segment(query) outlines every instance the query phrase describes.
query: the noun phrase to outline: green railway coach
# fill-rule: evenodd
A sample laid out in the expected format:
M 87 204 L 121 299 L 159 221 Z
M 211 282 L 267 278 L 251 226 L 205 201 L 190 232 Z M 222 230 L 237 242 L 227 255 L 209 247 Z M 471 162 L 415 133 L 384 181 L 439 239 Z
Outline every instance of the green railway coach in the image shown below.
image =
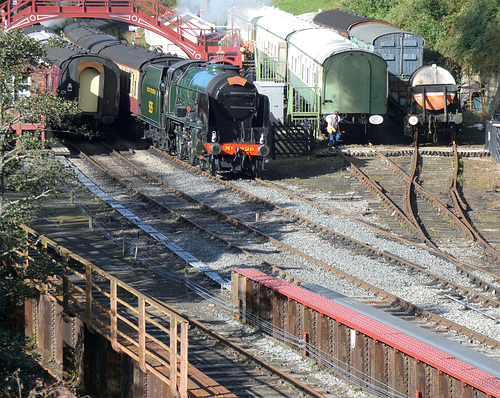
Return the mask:
M 338 109 L 344 125 L 355 125 L 381 124 L 387 111 L 388 91 L 388 79 L 387 64 L 380 55 L 372 51 L 361 48 L 330 29 L 320 27 L 305 20 L 274 8 L 266 8 L 264 16 L 255 19 L 255 63 L 257 80 L 270 80 L 285 83 L 287 88 L 286 109 L 287 119 L 293 121 L 306 119 L 318 121 Z

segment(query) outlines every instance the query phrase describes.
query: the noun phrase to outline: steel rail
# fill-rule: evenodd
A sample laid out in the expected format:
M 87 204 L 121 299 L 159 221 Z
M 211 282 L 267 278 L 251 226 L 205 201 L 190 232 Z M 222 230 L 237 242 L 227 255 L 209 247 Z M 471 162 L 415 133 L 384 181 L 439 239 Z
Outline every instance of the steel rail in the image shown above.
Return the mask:
M 271 264 L 237 245 L 225 239 L 212 231 L 185 217 L 179 213 L 171 209 L 160 203 L 128 184 L 118 178 L 105 169 L 89 156 L 82 152 L 82 156 L 89 162 L 114 181 L 132 192 L 143 200 L 169 213 L 172 217 L 193 227 L 209 235 L 211 238 L 222 242 L 228 246 L 237 250 L 270 269 L 274 267 Z M 224 219 L 233 225 L 247 230 L 256 236 L 258 232 L 252 228 L 227 215 L 207 206 L 206 204 L 190 196 L 170 185 L 152 175 L 130 161 L 118 152 L 112 149 L 112 154 L 128 164 L 130 166 L 143 175 L 154 182 L 172 191 L 177 195 L 186 199 L 196 204 L 202 208 L 210 211 L 216 214 L 219 218 Z
M 325 232 L 331 234 L 334 240 L 338 239 L 349 243 L 362 249 L 369 254 L 375 254 L 380 257 L 403 264 L 423 272 L 443 286 L 447 286 L 465 295 L 470 297 L 475 301 L 481 301 L 486 305 L 500 307 L 500 301 L 459 285 L 440 276 L 432 273 L 413 263 L 405 260 L 397 256 L 379 250 L 338 233 L 276 205 L 268 202 L 260 198 L 212 175 L 173 156 L 167 154 L 153 147 L 151 147 L 156 153 L 165 158 L 173 161 L 186 168 L 195 172 L 201 173 L 208 178 L 226 186 L 250 199 L 264 204 L 268 207 L 273 208 L 308 225 L 314 230 L 322 232 L 321 236 L 324 237 Z M 404 308 L 419 308 L 412 304 L 379 289 L 361 280 L 341 271 L 306 254 L 289 247 L 278 241 L 251 228 L 254 231 L 278 246 L 300 256 L 313 263 L 329 271 L 390 301 L 397 302 Z M 419 313 L 435 322 L 446 326 L 461 333 L 467 330 L 467 334 L 478 340 L 491 345 L 496 348 L 500 348 L 500 342 L 482 335 L 421 309 L 417 309 Z M 273 267 L 274 271 L 280 274 L 284 272 L 277 267 Z M 430 250 L 429 251 L 439 256 L 445 257 L 441 253 Z
M 320 398 L 325 396 L 318 393 L 305 384 L 281 371 L 267 362 L 261 360 L 244 349 L 238 346 L 214 331 L 211 330 L 200 322 L 195 319 L 184 314 L 180 313 L 185 318 L 221 342 L 256 362 L 264 368 L 274 373 L 305 393 L 311 396 Z M 270 264 L 245 250 L 231 243 L 210 231 L 185 218 L 181 215 L 148 197 L 140 192 L 136 189 L 121 181 L 106 170 L 95 161 L 87 155 L 81 152 L 88 161 L 109 177 L 121 185 L 131 190 L 137 195 L 148 202 L 168 211 L 174 216 L 191 225 L 207 233 L 212 237 L 224 242 L 231 247 L 241 251 L 245 254 L 258 261 L 276 273 L 276 268 Z M 175 190 L 178 194 L 195 202 L 202 204 L 204 208 L 210 211 L 216 212 L 218 216 L 230 221 L 235 221 L 231 223 L 244 228 L 247 227 L 238 221 L 211 208 L 201 202 L 157 179 L 129 161 L 117 152 L 113 150 L 113 155 L 118 157 L 122 160 L 124 160 L 147 177 L 152 179 L 167 188 Z M 247 226 L 251 233 L 257 232 Z
M 456 189 L 456 184 L 458 173 L 458 167 L 455 166 L 454 176 L 451 190 L 455 194 L 451 196 L 455 199 L 455 208 L 460 211 L 458 215 L 454 213 L 443 203 L 415 181 L 415 176 L 418 165 L 418 151 L 415 147 L 413 162 L 412 172 L 410 176 L 385 155 L 377 148 L 372 145 L 370 145 L 378 156 L 385 161 L 387 165 L 399 175 L 404 180 L 408 181 L 408 188 L 406 198 L 409 202 L 407 207 L 412 209 L 411 213 L 415 214 L 410 200 L 411 190 L 413 188 L 421 195 L 434 204 L 441 214 L 446 213 L 454 222 L 458 226 L 471 237 L 471 239 L 477 242 L 482 243 L 483 247 L 489 246 L 475 230 L 475 229 L 468 221 L 459 204 L 458 197 L 458 193 Z M 467 276 L 477 286 L 482 288 L 487 291 L 494 292 L 500 298 L 500 289 L 493 284 L 485 281 L 469 271 L 475 271 L 484 273 L 500 282 L 500 278 L 498 275 L 458 259 L 440 250 L 438 246 L 433 244 L 434 252 L 439 252 L 442 257 L 455 264 L 461 273 Z M 495 252 L 490 252 L 496 255 L 496 250 L 491 248 Z M 455 146 L 456 160 L 458 157 Z M 454 163 L 458 163 L 457 159 Z M 500 259 L 500 252 L 498 256 Z
M 264 361 L 222 335 L 213 330 L 195 318 L 183 313 L 179 312 L 179 315 L 184 317 L 191 325 L 201 330 L 226 346 L 236 351 L 240 354 L 248 358 L 261 366 L 265 369 L 277 375 L 291 384 L 296 388 L 313 397 L 321 398 L 325 398 L 324 396 L 305 384 L 287 374 L 276 367 Z M 162 302 L 157 300 L 160 304 Z M 174 307 L 173 311 L 176 311 Z
M 122 351 L 137 362 L 144 373 L 151 372 L 172 388 L 182 397 L 188 397 L 188 365 L 186 356 L 180 357 L 187 344 L 188 321 L 182 316 L 173 311 L 170 306 L 158 302 L 103 270 L 87 260 L 26 226 L 21 225 L 27 236 L 27 240 L 32 249 L 50 256 L 59 272 L 49 278 L 45 284 L 36 286 L 42 292 L 50 294 L 62 303 L 64 309 L 76 311 L 91 331 L 96 331 L 111 342 L 112 347 L 118 352 Z M 184 337 L 174 346 L 163 343 L 152 343 L 151 335 L 144 329 L 139 328 L 138 324 L 149 324 L 151 319 L 147 312 L 140 311 L 141 302 L 143 309 L 146 305 L 160 312 L 165 322 L 176 323 L 182 327 Z M 135 299 L 135 304 L 127 304 L 128 309 L 135 315 L 136 324 L 128 322 L 128 326 L 136 330 L 136 339 L 124 333 L 124 325 L 119 322 L 118 303 L 129 302 L 120 300 L 120 296 Z M 177 335 L 177 330 L 172 326 L 168 329 L 164 329 L 165 334 Z M 167 358 L 174 359 L 181 366 L 169 367 Z M 151 363 L 155 361 L 165 366 L 161 372 Z M 99 302 L 96 292 L 107 299 Z M 126 345 L 126 341 L 130 342 L 132 347 Z M 84 287 L 77 286 L 81 283 Z
M 385 161 L 387 165 L 399 175 L 403 180 L 408 181 L 409 187 L 409 191 L 414 189 L 417 194 L 425 198 L 437 208 L 441 214 L 445 214 L 465 233 L 469 236 L 471 240 L 475 240 L 476 238 L 472 228 L 464 222 L 461 216 L 458 216 L 449 209 L 446 205 L 420 185 L 416 180 L 417 179 L 418 161 L 420 154 L 418 147 L 414 148 L 413 168 L 410 176 L 405 172 L 402 169 L 386 156 L 377 148 L 371 145 L 374 149 L 376 154 Z M 411 210 L 413 213 L 413 206 L 408 205 Z M 409 193 L 406 194 L 410 197 Z
M 395 218 L 409 229 L 413 233 L 418 236 L 430 246 L 434 248 L 433 244 L 429 240 L 425 234 L 423 234 L 417 223 L 413 220 L 396 204 L 392 200 L 384 191 L 383 187 L 382 187 L 363 172 L 347 158 L 345 154 L 336 149 L 336 151 L 344 160 L 349 165 L 351 173 L 359 180 L 376 196 L 380 199 L 385 207 L 393 214 Z
M 484 273 L 495 279 L 500 280 L 498 275 L 450 256 L 443 252 L 430 248 L 383 230 L 370 224 L 364 222 L 312 201 L 268 181 L 260 179 L 256 179 L 256 181 L 263 185 L 280 191 L 286 194 L 290 197 L 304 202 L 321 209 L 331 214 L 343 217 L 365 227 L 371 228 L 378 233 L 385 235 L 386 237 L 403 243 L 408 244 L 420 249 L 425 250 L 434 255 L 440 257 L 456 264 L 459 272 L 467 276 L 472 282 L 475 285 L 482 288 L 487 291 L 496 292 L 497 296 L 499 295 L 498 288 L 494 285 L 481 279 L 479 279 L 477 275 L 470 272 L 471 271 L 476 271 Z
M 436 250 L 441 251 L 438 247 L 432 240 L 430 236 L 425 232 L 422 224 L 420 220 L 416 214 L 417 212 L 415 208 L 416 202 L 416 196 L 414 201 L 414 187 L 417 185 L 415 180 L 417 176 L 419 154 L 418 151 L 418 147 L 417 146 L 414 148 L 414 152 L 412 156 L 413 162 L 412 170 L 408 180 L 407 187 L 405 195 L 405 207 L 407 211 L 408 217 L 417 228 L 419 232 L 425 239 L 428 244 Z
M 175 308 L 164 303 L 156 298 L 138 292 L 134 289 L 71 251 L 57 244 L 48 238 L 41 236 L 39 246 L 52 249 L 61 254 L 62 266 L 68 268 L 66 264 L 69 257 L 72 261 L 96 272 L 102 277 L 112 280 L 115 285 L 127 289 L 147 301 L 153 309 L 163 312 L 168 311 L 168 315 L 187 324 L 191 327 L 195 327 L 241 355 L 246 357 L 263 368 L 285 380 L 297 389 L 312 397 L 321 398 L 326 398 L 310 387 L 279 369 L 271 364 L 267 363 L 222 335 L 213 330 L 195 318 L 184 313 Z M 102 326 L 97 328 L 95 323 L 92 324 L 95 329 L 113 342 L 114 348 L 125 352 L 138 361 L 136 350 L 127 347 L 115 341 L 118 336 L 129 341 L 135 348 L 139 345 L 134 339 L 120 331 L 115 332 L 113 341 L 113 329 L 107 326 L 106 322 L 98 322 Z M 130 326 L 137 336 L 140 332 L 137 326 L 117 313 L 116 308 L 113 312 L 101 306 L 102 308 L 101 314 L 105 314 L 104 318 L 109 321 L 114 316 Z M 151 363 L 152 359 L 160 362 L 165 361 L 153 352 L 148 352 L 147 370 L 162 375 Z M 172 333 L 157 322 L 149 315 L 146 320 L 166 333 Z M 139 314 L 138 310 L 127 302 L 114 298 L 127 306 L 135 314 Z M 31 236 L 38 237 L 37 232 L 26 226 L 21 226 Z M 158 346 L 163 347 L 164 343 L 152 336 L 147 337 Z M 116 288 L 112 294 L 102 290 L 103 296 L 108 297 L 116 293 Z M 60 288 L 61 282 L 53 286 Z M 80 278 L 85 279 L 85 275 L 80 274 Z M 187 382 L 188 376 L 181 378 Z M 65 297 L 65 294 L 61 294 L 57 297 Z M 100 320 L 93 319 L 93 323 Z M 76 270 L 75 275 L 80 273 Z M 75 298 L 76 303 L 80 301 Z M 57 281 L 52 280 L 52 284 Z
M 453 145 L 454 167 L 453 179 L 452 184 L 450 190 L 451 194 L 457 214 L 463 224 L 467 225 L 474 237 L 478 244 L 479 244 L 498 259 L 500 260 L 500 252 L 489 244 L 482 236 L 478 230 L 474 227 L 466 215 L 464 211 L 467 207 L 464 202 L 459 192 L 458 185 L 458 181 L 460 170 L 458 153 L 455 142 Z

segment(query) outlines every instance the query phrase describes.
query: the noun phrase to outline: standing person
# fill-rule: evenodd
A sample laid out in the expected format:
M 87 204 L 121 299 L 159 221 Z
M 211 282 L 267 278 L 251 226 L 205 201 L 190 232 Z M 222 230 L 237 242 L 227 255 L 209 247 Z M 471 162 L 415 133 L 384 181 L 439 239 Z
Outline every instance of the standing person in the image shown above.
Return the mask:
M 334 146 L 335 146 L 338 141 L 340 137 L 340 132 L 339 128 L 340 120 L 340 116 L 338 115 L 338 111 L 335 111 L 334 114 L 330 114 L 326 116 L 327 128 L 327 130 L 329 134 L 329 150 L 332 151 Z

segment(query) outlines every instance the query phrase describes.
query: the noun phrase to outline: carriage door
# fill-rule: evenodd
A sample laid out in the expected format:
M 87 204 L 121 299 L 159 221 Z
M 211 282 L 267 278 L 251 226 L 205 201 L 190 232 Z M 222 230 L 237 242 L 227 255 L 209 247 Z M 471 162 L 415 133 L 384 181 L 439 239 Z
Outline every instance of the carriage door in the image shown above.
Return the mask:
M 279 82 L 284 82 L 286 78 L 287 62 L 287 47 L 286 49 L 287 43 L 285 42 L 279 42 L 278 45 L 278 51 L 277 72 L 276 81 Z
M 340 77 L 341 87 L 339 106 L 339 111 L 349 113 L 370 113 L 371 83 L 371 71 L 370 64 L 363 53 L 348 53 L 342 58 L 341 65 L 339 72 Z
M 79 103 L 78 103 L 79 109 L 83 112 L 94 113 L 98 111 L 98 107 L 99 99 L 101 92 L 101 75 L 95 68 L 89 67 L 82 70 L 80 74 Z
M 423 44 L 419 46 L 419 37 L 415 35 L 405 34 L 402 38 L 402 73 L 407 81 L 415 70 L 422 66 L 423 54 Z

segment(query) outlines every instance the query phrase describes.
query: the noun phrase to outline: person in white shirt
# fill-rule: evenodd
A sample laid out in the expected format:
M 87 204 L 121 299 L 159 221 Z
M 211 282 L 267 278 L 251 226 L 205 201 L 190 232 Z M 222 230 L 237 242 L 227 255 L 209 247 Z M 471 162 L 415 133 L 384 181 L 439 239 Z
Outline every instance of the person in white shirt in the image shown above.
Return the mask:
M 330 114 L 326 116 L 327 128 L 327 130 L 329 134 L 329 150 L 333 152 L 333 147 L 335 146 L 338 141 L 340 137 L 340 129 L 339 131 L 340 123 L 340 116 L 338 115 L 338 111 L 335 111 L 334 114 Z

